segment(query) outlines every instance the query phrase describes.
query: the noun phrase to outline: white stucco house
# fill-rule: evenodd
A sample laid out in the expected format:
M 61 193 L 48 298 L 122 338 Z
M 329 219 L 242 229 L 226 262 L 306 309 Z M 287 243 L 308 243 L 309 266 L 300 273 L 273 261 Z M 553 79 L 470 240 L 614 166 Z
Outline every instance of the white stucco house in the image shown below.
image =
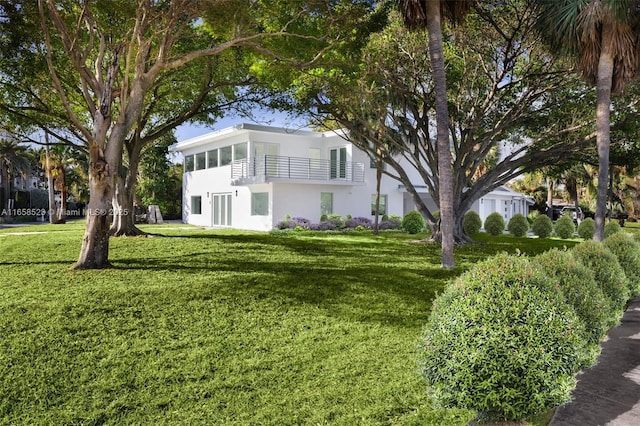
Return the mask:
M 241 124 L 179 142 L 171 147 L 172 151 L 184 155 L 183 198 L 183 222 L 208 227 L 228 227 L 242 229 L 267 231 L 272 229 L 288 215 L 292 217 L 303 217 L 317 223 L 323 214 L 373 218 L 376 177 L 375 168 L 366 153 L 360 150 L 334 132 L 318 132 L 307 130 L 295 130 L 251 124 Z M 473 207 L 483 219 L 493 211 L 500 211 L 507 221 L 515 213 L 527 214 L 530 201 L 523 195 L 501 186 L 478 200 Z M 384 175 L 381 184 L 381 214 L 402 216 L 416 208 L 404 186 Z M 435 205 L 426 191 L 424 197 L 429 207 L 435 209 Z

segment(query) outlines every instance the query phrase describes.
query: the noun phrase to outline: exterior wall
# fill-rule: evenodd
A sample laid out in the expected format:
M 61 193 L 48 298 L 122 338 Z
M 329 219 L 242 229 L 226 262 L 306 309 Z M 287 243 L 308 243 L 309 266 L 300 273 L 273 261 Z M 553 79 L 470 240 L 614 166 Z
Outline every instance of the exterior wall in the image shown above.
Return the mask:
M 280 129 L 245 124 L 187 140 L 174 145 L 172 149 L 187 156 L 237 144 L 246 143 L 248 160 L 258 153 L 265 153 L 260 144 L 270 144 L 270 152 L 281 156 L 307 159 L 311 157 L 329 161 L 331 149 L 346 148 L 346 161 L 360 163 L 364 166 L 364 182 L 357 182 L 334 180 L 319 181 L 309 180 L 300 181 L 269 177 L 264 181 L 232 183 L 232 166 L 228 165 L 185 172 L 183 178 L 183 222 L 206 227 L 229 227 L 265 231 L 271 230 L 288 215 L 292 217 L 303 217 L 317 223 L 322 213 L 321 204 L 321 193 L 331 193 L 333 201 L 331 213 L 346 216 L 374 218 L 371 212 L 372 197 L 376 191 L 376 169 L 371 167 L 369 156 L 334 133 L 319 133 L 307 131 L 292 133 Z M 472 208 L 478 212 L 483 220 L 493 211 L 500 211 L 508 221 L 517 212 L 528 213 L 528 205 L 522 195 L 505 188 L 499 188 L 475 202 Z M 402 216 L 415 208 L 414 202 L 398 180 L 382 175 L 380 192 L 386 199 L 387 214 Z M 264 214 L 252 214 L 252 196 L 257 193 L 268 194 L 268 208 Z M 201 199 L 201 213 L 196 215 L 192 201 L 193 196 Z M 435 209 L 435 204 L 426 190 L 422 196 L 429 208 Z M 417 182 L 421 182 L 417 171 L 413 170 L 408 173 Z

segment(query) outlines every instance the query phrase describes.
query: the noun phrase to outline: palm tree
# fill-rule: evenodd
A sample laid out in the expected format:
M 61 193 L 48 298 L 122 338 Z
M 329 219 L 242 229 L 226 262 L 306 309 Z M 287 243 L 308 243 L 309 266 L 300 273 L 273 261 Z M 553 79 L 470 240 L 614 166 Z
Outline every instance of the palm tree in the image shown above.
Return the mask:
M 61 145 L 55 145 L 52 147 L 46 146 L 45 156 L 41 156 L 40 161 L 50 182 L 50 192 L 54 190 L 60 191 L 61 197 L 61 203 L 58 209 L 57 206 L 54 213 L 53 204 L 50 203 L 50 207 L 49 211 L 50 217 L 50 222 L 60 224 L 66 223 L 67 199 L 68 195 L 67 172 L 70 152 L 69 148 Z
M 2 182 L 4 194 L 4 203 L 3 208 L 9 216 L 11 209 L 11 180 L 17 175 L 26 176 L 31 167 L 31 162 L 29 157 L 27 147 L 20 145 L 17 141 L 10 139 L 0 139 L 0 178 Z
M 578 71 L 589 84 L 596 86 L 597 99 L 596 114 L 596 140 L 598 155 L 598 182 L 596 203 L 594 240 L 601 241 L 604 236 L 604 223 L 606 211 L 608 167 L 609 168 L 611 96 L 620 92 L 638 72 L 639 55 L 637 48 L 640 19 L 640 0 L 530 0 L 538 9 L 541 31 L 555 51 L 570 54 L 576 58 Z
M 452 159 L 449 135 L 449 122 L 447 102 L 447 96 L 442 37 L 442 16 L 446 17 L 453 21 L 457 21 L 471 8 L 475 1 L 471 0 L 398 0 L 398 5 L 403 18 L 404 25 L 410 29 L 426 29 L 428 34 L 428 45 L 435 89 L 435 104 L 437 131 L 438 172 L 438 202 L 440 210 L 440 229 L 442 249 L 442 267 L 449 269 L 454 268 L 454 231 L 455 221 L 453 207 L 453 192 Z

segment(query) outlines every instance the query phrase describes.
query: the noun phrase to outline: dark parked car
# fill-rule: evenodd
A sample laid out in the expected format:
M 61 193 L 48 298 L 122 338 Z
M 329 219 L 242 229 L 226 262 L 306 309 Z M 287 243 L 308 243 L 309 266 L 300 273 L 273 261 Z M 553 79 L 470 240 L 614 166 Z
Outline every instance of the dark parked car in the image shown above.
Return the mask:
M 629 216 L 627 213 L 619 211 L 614 211 L 616 212 L 610 212 L 610 217 L 613 221 L 614 219 L 619 221 L 620 226 L 624 226 L 625 220 L 627 220 Z
M 562 215 L 562 210 L 561 208 L 557 206 L 553 206 L 553 213 L 552 220 L 555 221 L 561 217 Z M 546 210 L 543 214 L 548 215 L 548 206 Z

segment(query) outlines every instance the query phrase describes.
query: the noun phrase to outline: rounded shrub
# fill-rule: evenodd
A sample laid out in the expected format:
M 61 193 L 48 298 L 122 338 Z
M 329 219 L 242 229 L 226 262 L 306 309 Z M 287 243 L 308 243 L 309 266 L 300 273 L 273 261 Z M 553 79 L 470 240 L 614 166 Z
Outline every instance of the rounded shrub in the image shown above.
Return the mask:
M 616 233 L 620 233 L 622 229 L 618 222 L 614 221 L 610 221 L 605 224 L 604 229 L 604 237 L 606 238 Z
M 573 220 L 570 216 L 561 216 L 556 222 L 554 228 L 555 234 L 559 236 L 560 238 L 565 239 L 572 238 L 575 232 L 575 226 Z
M 610 325 L 610 314 L 612 310 L 610 302 L 596 282 L 594 275 L 585 265 L 578 261 L 571 251 L 552 249 L 532 259 L 543 268 L 548 279 L 553 285 L 557 285 L 562 292 L 567 303 L 573 306 L 578 316 L 583 322 L 585 329 L 584 337 L 588 345 L 588 352 L 584 367 L 594 364 L 599 351 L 599 343 L 606 333 Z
M 529 223 L 527 219 L 524 215 L 518 213 L 513 215 L 508 224 L 507 228 L 510 234 L 514 235 L 516 237 L 522 237 L 526 235 L 529 229 Z
M 595 230 L 595 224 L 593 218 L 586 218 L 578 225 L 577 230 L 579 237 L 585 240 L 592 240 Z
M 614 325 L 620 317 L 625 304 L 629 297 L 629 286 L 627 278 L 615 255 L 609 250 L 602 243 L 590 240 L 573 247 L 572 252 L 583 264 L 593 272 L 596 282 L 610 302 L 612 310 L 611 315 L 612 321 L 611 325 Z
M 425 225 L 425 221 L 422 215 L 418 211 L 414 210 L 407 213 L 402 220 L 401 228 L 410 234 L 416 234 L 424 230 Z
M 467 235 L 471 236 L 479 232 L 482 227 L 482 221 L 478 213 L 470 209 L 464 216 L 463 221 L 463 227 L 464 231 Z
M 616 257 L 626 275 L 628 282 L 631 297 L 637 296 L 640 292 L 640 244 L 634 238 L 623 232 L 619 232 L 611 235 L 606 238 L 603 243 Z
M 505 221 L 502 215 L 497 212 L 493 212 L 487 216 L 484 223 L 484 227 L 485 231 L 491 235 L 496 236 L 502 234 L 505 228 Z
M 553 230 L 553 224 L 550 218 L 546 215 L 539 215 L 534 221 L 531 226 L 532 232 L 540 238 L 546 238 L 550 236 Z
M 452 282 L 435 301 L 428 321 L 423 332 L 421 352 L 422 370 L 434 398 L 440 405 L 478 411 L 482 420 L 519 420 L 559 405 L 568 400 L 575 385 L 574 374 L 579 370 L 584 350 L 583 327 L 573 308 L 562 300 L 562 294 L 549 285 L 541 270 L 526 258 L 503 254 L 481 262 Z

